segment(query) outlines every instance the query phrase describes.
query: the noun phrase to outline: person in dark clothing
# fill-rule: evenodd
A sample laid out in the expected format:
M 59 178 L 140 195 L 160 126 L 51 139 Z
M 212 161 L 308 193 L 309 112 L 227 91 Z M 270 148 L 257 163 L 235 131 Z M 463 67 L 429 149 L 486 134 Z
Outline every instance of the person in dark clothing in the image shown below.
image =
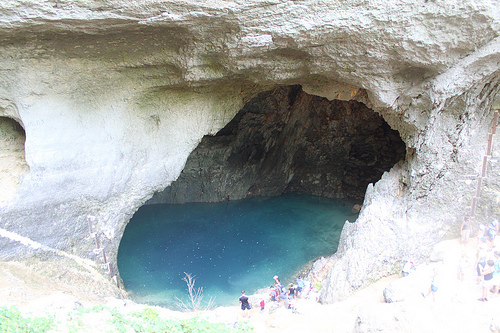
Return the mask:
M 295 293 L 296 291 L 294 287 L 293 283 L 290 283 L 289 287 L 288 296 L 289 299 L 294 299 L 295 297 Z
M 251 308 L 250 304 L 249 303 L 248 298 L 245 294 L 245 293 L 244 289 L 241 293 L 242 294 L 239 298 L 239 302 L 241 303 L 241 308 L 243 311 L 246 310 L 250 310 Z
M 482 287 L 482 298 L 479 298 L 479 301 L 488 301 L 487 297 L 488 295 L 488 290 L 492 287 L 494 268 L 494 261 L 492 260 L 488 260 L 486 266 L 481 271 L 481 275 L 483 276 Z

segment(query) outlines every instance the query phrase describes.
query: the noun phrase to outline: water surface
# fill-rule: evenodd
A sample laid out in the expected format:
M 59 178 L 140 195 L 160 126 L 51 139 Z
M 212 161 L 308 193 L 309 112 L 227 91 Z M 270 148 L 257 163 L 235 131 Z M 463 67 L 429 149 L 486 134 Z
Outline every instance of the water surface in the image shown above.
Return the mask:
M 318 257 L 333 254 L 337 249 L 341 228 L 346 220 L 355 221 L 356 215 L 350 212 L 352 204 L 342 201 L 305 195 L 290 194 L 272 198 L 255 198 L 219 203 L 193 203 L 178 205 L 151 205 L 140 207 L 127 226 L 120 244 L 118 255 L 118 267 L 126 288 L 130 291 L 133 298 L 139 302 L 175 308 L 178 299 L 187 300 L 186 282 L 182 281 L 185 272 L 194 275 L 196 279 L 195 287 L 203 287 L 204 300 L 214 298 L 216 305 L 237 305 L 240 291 L 244 289 L 248 294 L 272 284 L 274 275 L 279 275 L 283 282 L 289 282 L 303 265 Z

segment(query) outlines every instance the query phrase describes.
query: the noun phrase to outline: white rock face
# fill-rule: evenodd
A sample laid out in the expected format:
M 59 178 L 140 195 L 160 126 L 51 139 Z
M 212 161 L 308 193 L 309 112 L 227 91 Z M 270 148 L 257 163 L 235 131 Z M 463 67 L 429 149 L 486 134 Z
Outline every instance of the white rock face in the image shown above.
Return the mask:
M 486 139 L 500 88 L 500 7 L 497 1 L 315 1 L 163 1 L 155 0 L 117 1 L 5 1 L 0 4 L 0 116 L 14 119 L 24 128 L 26 139 L 24 146 L 25 160 L 29 168 L 10 195 L 1 198 L 0 227 L 48 246 L 100 262 L 101 257 L 89 228 L 88 216 L 96 217 L 91 227 L 98 235 L 110 261 L 114 265 L 121 235 L 130 217 L 153 193 L 168 186 L 181 172 L 186 159 L 203 135 L 216 133 L 257 92 L 284 84 L 301 84 L 307 92 L 330 98 L 361 100 L 381 114 L 392 127 L 398 130 L 407 146 L 407 159 L 369 189 L 358 222 L 345 226 L 339 250 L 327 266 L 322 301 L 331 302 L 343 297 L 353 290 L 396 269 L 405 256 L 423 257 L 439 238 L 457 234 L 457 221 L 469 212 L 487 143 Z M 488 164 L 488 178 L 483 187 L 477 223 L 498 210 L 498 152 L 494 150 Z M 2 258 L 16 258 L 33 254 L 16 241 L 1 238 Z

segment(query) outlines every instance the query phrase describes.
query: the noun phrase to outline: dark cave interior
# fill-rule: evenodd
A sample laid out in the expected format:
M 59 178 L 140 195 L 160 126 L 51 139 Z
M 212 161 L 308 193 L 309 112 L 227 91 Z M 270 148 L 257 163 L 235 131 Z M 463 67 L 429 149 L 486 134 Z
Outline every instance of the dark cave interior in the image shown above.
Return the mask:
M 381 116 L 358 101 L 331 100 L 305 93 L 299 85 L 279 87 L 259 94 L 249 101 L 228 124 L 214 136 L 205 136 L 187 160 L 185 167 L 179 178 L 162 192 L 156 194 L 148 203 L 217 202 L 255 196 L 276 196 L 286 193 L 304 193 L 323 197 L 354 200 L 362 204 L 367 184 L 377 182 L 383 173 L 405 158 L 405 145 L 398 132 L 390 128 Z

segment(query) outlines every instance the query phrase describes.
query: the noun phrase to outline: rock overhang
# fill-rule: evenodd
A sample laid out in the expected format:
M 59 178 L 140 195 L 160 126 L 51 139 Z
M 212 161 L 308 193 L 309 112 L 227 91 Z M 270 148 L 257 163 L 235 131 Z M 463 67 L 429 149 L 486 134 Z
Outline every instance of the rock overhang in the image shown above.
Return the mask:
M 321 75 L 335 81 L 346 83 L 368 90 L 377 106 L 391 106 L 397 96 L 409 88 L 444 72 L 458 60 L 465 57 L 497 36 L 496 12 L 491 4 L 428 2 L 417 5 L 412 2 L 386 3 L 381 7 L 376 2 L 360 1 L 349 5 L 339 2 L 256 1 L 247 3 L 233 2 L 205 2 L 201 4 L 190 1 L 171 3 L 160 1 L 97 3 L 81 1 L 58 4 L 49 1 L 27 5 L 13 0 L 5 5 L 2 12 L 6 23 L 1 33 L 4 44 L 18 41 L 22 44 L 35 46 L 30 50 L 25 48 L 22 56 L 39 58 L 57 55 L 64 57 L 108 61 L 110 68 L 138 68 L 148 66 L 165 66 L 163 76 L 171 77 L 167 84 L 181 84 L 244 77 L 258 83 L 300 84 L 296 78 Z M 44 54 L 40 54 L 37 44 L 41 44 Z

